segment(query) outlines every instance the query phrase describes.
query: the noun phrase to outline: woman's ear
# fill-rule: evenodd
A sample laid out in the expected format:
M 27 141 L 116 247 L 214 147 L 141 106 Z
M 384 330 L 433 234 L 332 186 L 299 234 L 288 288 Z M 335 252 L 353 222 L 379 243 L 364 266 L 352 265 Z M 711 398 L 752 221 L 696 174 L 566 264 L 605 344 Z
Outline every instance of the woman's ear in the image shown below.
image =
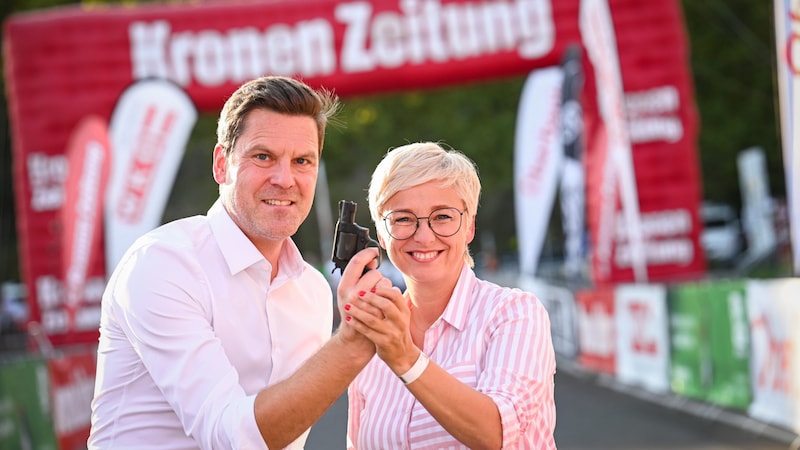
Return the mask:
M 467 244 L 469 244 L 473 241 L 475 234 L 475 224 L 476 216 L 471 214 L 468 215 L 467 223 L 467 225 L 468 223 L 466 240 Z
M 384 239 L 381 233 L 379 231 L 377 234 L 377 238 L 381 248 L 386 251 L 386 247 Z

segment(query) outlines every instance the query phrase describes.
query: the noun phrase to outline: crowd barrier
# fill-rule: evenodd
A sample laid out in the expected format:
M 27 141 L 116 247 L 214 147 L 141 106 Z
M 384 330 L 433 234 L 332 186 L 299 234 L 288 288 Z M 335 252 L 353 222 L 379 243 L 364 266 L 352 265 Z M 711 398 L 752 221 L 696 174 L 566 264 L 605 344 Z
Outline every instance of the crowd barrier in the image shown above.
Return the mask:
M 559 357 L 589 371 L 612 377 L 619 383 L 657 394 L 675 395 L 736 411 L 767 424 L 800 434 L 800 287 L 800 278 L 761 280 L 712 280 L 675 284 L 622 284 L 613 286 L 570 289 L 537 279 L 521 277 L 517 287 L 537 294 L 550 313 L 554 346 Z

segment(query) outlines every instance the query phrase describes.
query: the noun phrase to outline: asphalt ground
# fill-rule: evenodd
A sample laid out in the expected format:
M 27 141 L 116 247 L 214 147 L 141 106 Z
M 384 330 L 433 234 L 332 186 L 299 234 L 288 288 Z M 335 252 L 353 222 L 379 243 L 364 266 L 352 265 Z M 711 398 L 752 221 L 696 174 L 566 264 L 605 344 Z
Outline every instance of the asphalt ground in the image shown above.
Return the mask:
M 564 362 L 559 362 L 555 396 L 558 416 L 555 437 L 559 450 L 796 450 L 800 448 L 800 440 L 795 433 L 749 418 L 744 412 L 728 410 L 670 395 L 656 395 L 634 387 L 621 385 L 611 377 L 590 373 Z M 306 445 L 306 450 L 332 450 L 345 449 L 346 436 L 347 400 L 343 395 L 313 428 Z

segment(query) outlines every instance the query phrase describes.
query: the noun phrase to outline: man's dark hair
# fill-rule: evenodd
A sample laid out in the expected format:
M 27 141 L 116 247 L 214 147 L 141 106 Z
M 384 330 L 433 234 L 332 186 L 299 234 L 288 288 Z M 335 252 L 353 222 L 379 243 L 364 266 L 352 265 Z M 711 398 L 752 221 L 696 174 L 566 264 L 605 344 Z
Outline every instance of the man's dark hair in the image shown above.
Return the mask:
M 318 130 L 318 145 L 320 155 L 323 147 L 325 132 L 328 121 L 336 114 L 340 107 L 339 99 L 336 95 L 325 89 L 315 90 L 303 82 L 292 78 L 280 76 L 266 76 L 246 82 L 235 91 L 226 102 L 220 114 L 217 130 L 217 143 L 225 148 L 226 154 L 230 154 L 237 138 L 242 132 L 244 119 L 249 112 L 255 109 L 264 109 L 288 115 L 308 116 L 315 120 Z

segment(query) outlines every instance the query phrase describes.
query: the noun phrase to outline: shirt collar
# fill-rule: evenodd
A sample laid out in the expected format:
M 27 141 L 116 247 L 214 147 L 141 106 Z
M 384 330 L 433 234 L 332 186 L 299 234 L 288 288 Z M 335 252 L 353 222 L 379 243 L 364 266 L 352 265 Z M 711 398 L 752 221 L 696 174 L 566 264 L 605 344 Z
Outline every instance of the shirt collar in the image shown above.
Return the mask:
M 458 280 L 450 299 L 442 315 L 442 319 L 458 330 L 462 330 L 466 327 L 469 310 L 471 304 L 470 297 L 477 283 L 477 278 L 471 267 L 465 262 Z
M 235 274 L 257 264 L 266 264 L 271 272 L 271 264 L 267 261 L 250 240 L 232 219 L 222 204 L 221 199 L 218 198 L 208 211 L 207 215 L 210 227 L 231 274 Z M 304 268 L 304 262 L 298 248 L 291 238 L 287 238 L 281 248 L 279 270 L 278 276 L 290 278 L 295 278 L 299 276 Z

